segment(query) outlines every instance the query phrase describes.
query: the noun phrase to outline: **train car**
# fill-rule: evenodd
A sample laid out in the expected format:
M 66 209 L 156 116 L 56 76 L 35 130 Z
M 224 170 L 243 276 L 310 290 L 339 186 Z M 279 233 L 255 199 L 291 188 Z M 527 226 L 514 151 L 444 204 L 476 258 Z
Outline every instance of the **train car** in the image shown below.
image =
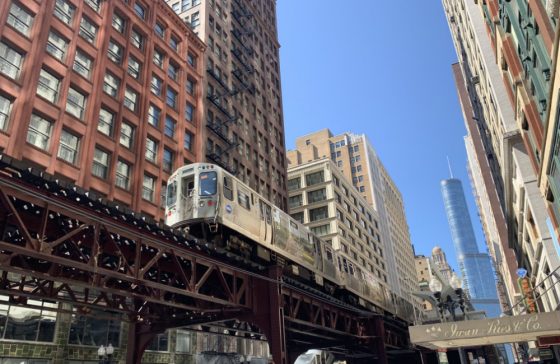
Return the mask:
M 382 309 L 392 313 L 396 312 L 385 288 L 372 276 L 349 263 L 326 243 L 317 238 L 307 227 L 292 218 L 245 184 L 223 169 L 212 164 L 196 163 L 179 168 L 168 179 L 166 206 L 166 222 L 170 227 L 188 229 L 189 233 L 203 238 L 219 247 L 242 255 L 247 259 L 258 259 L 264 262 L 270 262 L 274 259 L 282 261 L 288 269 L 288 273 L 298 278 L 321 287 L 328 293 L 335 294 L 351 303 L 378 311 Z
M 220 167 L 204 163 L 195 163 L 180 168 L 168 179 L 166 206 L 166 223 L 173 228 L 186 228 L 194 235 L 198 235 L 229 250 L 234 250 L 248 258 L 255 258 L 270 262 L 273 254 L 280 256 L 291 264 L 294 273 L 323 286 L 323 277 L 333 282 L 338 283 L 337 271 L 332 261 L 326 259 L 327 255 L 319 241 L 307 228 L 273 205 L 262 196 Z

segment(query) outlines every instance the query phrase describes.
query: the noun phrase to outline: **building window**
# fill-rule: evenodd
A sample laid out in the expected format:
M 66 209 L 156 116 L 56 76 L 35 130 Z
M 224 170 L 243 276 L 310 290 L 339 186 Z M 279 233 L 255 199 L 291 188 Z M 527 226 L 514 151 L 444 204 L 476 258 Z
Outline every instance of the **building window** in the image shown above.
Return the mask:
M 193 142 L 193 134 L 187 131 L 185 131 L 184 138 L 184 148 L 187 150 L 191 151 L 193 146 L 192 144 Z
M 170 173 L 173 169 L 174 155 L 172 151 L 166 148 L 164 148 L 163 153 L 163 170 Z
M 60 138 L 60 142 L 57 157 L 71 164 L 75 164 L 77 160 L 79 145 L 80 138 L 64 129 L 62 130 Z
M 95 42 L 98 29 L 96 25 L 94 25 L 92 21 L 85 17 L 84 16 L 81 20 L 80 25 L 79 35 L 83 38 L 88 42 L 92 44 L 96 43 Z
M 288 187 L 287 185 L 288 191 L 291 191 L 296 190 L 301 188 L 301 178 L 297 177 L 298 178 L 293 178 L 288 180 Z
M 64 62 L 66 56 L 68 45 L 68 41 L 61 36 L 57 33 L 53 31 L 50 31 L 47 43 L 46 51 L 54 57 L 62 62 Z
M 146 160 L 147 160 L 151 162 L 156 163 L 157 157 L 157 153 L 158 145 L 157 141 L 154 140 L 149 137 L 146 140 L 146 147 L 145 156 Z
M 110 154 L 96 147 L 94 153 L 93 163 L 92 168 L 92 174 L 100 178 L 107 179 L 110 160 Z
M 163 82 L 161 79 L 154 75 L 152 75 L 151 84 L 151 92 L 156 95 L 159 96 L 161 96 L 162 92 Z
M 308 203 L 312 203 L 326 200 L 327 196 L 326 195 L 326 190 L 325 188 L 313 191 L 309 191 L 307 194 Z
M 168 76 L 175 81 L 177 81 L 178 78 L 179 66 L 178 66 L 171 62 L 169 62 L 168 72 Z
M 114 136 L 113 135 L 114 125 L 114 114 L 111 112 L 103 108 L 100 109 L 98 124 L 97 129 L 97 130 L 102 133 L 110 137 Z
M 173 50 L 178 51 L 179 44 L 179 40 L 173 36 L 171 36 L 170 39 L 170 46 Z
M 108 58 L 114 62 L 115 63 L 120 65 L 122 61 L 123 51 L 123 47 L 111 39 L 109 43 L 108 50 Z
M 196 68 L 197 63 L 197 59 L 195 55 L 193 53 L 189 52 L 187 54 L 187 62 L 191 67 Z
M 7 20 L 7 23 L 12 26 L 16 30 L 24 35 L 29 36 L 31 28 L 33 24 L 34 16 L 24 8 L 20 7 L 17 3 L 13 2 L 10 8 Z
M 292 196 L 289 197 L 288 202 L 289 208 L 295 208 L 303 205 L 303 199 L 301 194 L 298 195 Z
M 137 15 L 142 19 L 145 20 L 146 16 L 146 12 L 144 6 L 137 2 L 134 5 L 134 10 Z
M 70 87 L 68 91 L 67 101 L 66 106 L 66 111 L 70 114 L 81 120 L 83 120 L 84 115 L 86 106 L 87 97 L 81 93 Z
M 190 6 L 190 4 L 191 0 L 182 0 L 181 7 L 181 11 L 183 12 L 187 10 Z
M 120 80 L 110 73 L 106 72 L 104 77 L 103 90 L 104 92 L 113 97 L 116 97 L 118 93 L 118 90 L 120 86 Z
M 188 103 L 187 102 L 185 109 L 185 119 L 190 122 L 193 122 L 194 114 L 194 107 L 192 104 Z
M 17 79 L 19 76 L 24 57 L 19 53 L 5 44 L 0 41 L 0 73 L 1 73 L 13 79 Z
M 196 81 L 195 81 L 189 77 L 188 76 L 186 83 L 186 89 L 187 93 L 194 96 L 195 95 L 196 87 Z
M 113 13 L 112 22 L 112 27 L 120 33 L 124 33 L 126 24 L 125 20 L 121 16 L 116 13 Z
M 178 108 L 177 107 L 177 98 L 178 96 L 176 91 L 169 87 L 167 87 L 166 98 L 166 104 L 174 109 Z
M 312 209 L 309 210 L 309 216 L 310 222 L 328 218 L 328 206 Z
M 121 125 L 120 138 L 120 144 L 124 146 L 129 149 L 131 149 L 134 144 L 134 127 L 130 125 L 127 123 L 123 122 Z
M 315 235 L 320 236 L 326 235 L 330 233 L 330 224 L 327 224 L 323 225 L 315 227 L 311 227 L 310 229 Z
M 164 56 L 161 52 L 156 49 L 154 50 L 153 63 L 155 64 L 161 68 L 163 67 L 164 57 Z
M 297 213 L 291 214 L 291 217 L 295 220 L 301 223 L 305 222 L 304 221 L 304 214 L 303 212 L 299 212 Z
M 193 29 L 200 25 L 200 12 L 198 11 L 191 15 L 191 26 Z
M 157 35 L 162 38 L 166 37 L 165 36 L 165 28 L 161 23 L 157 22 L 156 22 L 154 30 L 155 30 L 156 35 Z
M 136 110 L 136 106 L 138 95 L 135 91 L 127 87 L 125 91 L 124 106 L 126 107 L 130 110 L 135 112 Z
M 86 4 L 88 4 L 91 8 L 97 12 L 99 12 L 100 8 L 100 0 L 84 0 Z
M 178 15 L 180 11 L 180 4 L 178 1 L 176 4 L 175 2 L 172 6 L 173 11 L 177 13 Z
M 131 35 L 131 43 L 137 48 L 141 50 L 143 50 L 144 44 L 144 36 L 140 34 L 137 30 L 133 29 L 132 28 Z
M 73 70 L 79 74 L 89 80 L 90 76 L 93 62 L 91 58 L 85 54 L 85 53 L 78 49 L 76 52 L 73 66 Z
M 51 135 L 52 129 L 52 122 L 49 121 L 37 115 L 32 114 L 27 136 L 27 142 L 41 149 L 46 150 L 49 148 L 49 143 Z
M 7 128 L 11 110 L 12 102 L 12 101 L 0 95 L 0 130 L 5 131 Z
M 173 120 L 170 116 L 166 116 L 165 122 L 164 133 L 167 136 L 171 138 L 172 138 L 175 136 L 176 124 L 175 120 Z
M 126 190 L 129 190 L 130 182 L 131 168 L 130 164 L 127 163 L 119 159 L 117 162 L 116 169 L 116 175 L 115 184 L 116 186 Z
M 148 111 L 148 123 L 158 129 L 161 112 L 161 110 L 160 109 L 153 105 L 150 105 Z
M 314 185 L 317 184 L 324 182 L 324 173 L 323 171 L 319 171 L 314 173 L 308 174 L 305 177 L 307 187 L 308 186 Z
M 91 316 L 72 315 L 72 320 L 70 326 L 68 343 L 74 345 L 98 347 L 110 343 L 116 347 L 120 341 L 121 320 L 117 314 L 104 313 L 103 315 L 100 315 L 101 312 L 92 312 Z M 101 316 L 105 318 L 98 318 Z
M 27 299 L 27 303 L 35 308 L 29 308 L 16 305 L 9 305 L 7 301 L 3 301 L 0 305 L 0 315 L 3 323 L 0 327 L 0 341 L 9 340 L 47 342 L 53 342 L 55 335 L 56 319 L 58 303 L 52 303 L 40 300 Z
M 39 77 L 37 91 L 37 95 L 38 95 L 53 103 L 56 103 L 58 99 L 60 83 L 60 79 L 59 79 L 43 69 L 41 69 Z
M 143 183 L 142 198 L 146 200 L 152 202 L 154 201 L 155 183 L 155 178 L 151 176 L 145 174 L 143 178 Z
M 129 56 L 128 65 L 128 74 L 132 76 L 133 78 L 138 80 L 140 77 L 141 69 L 142 67 L 140 63 L 137 59 L 132 56 Z
M 63 22 L 68 25 L 71 25 L 74 15 L 75 11 L 75 7 L 69 3 L 65 0 L 56 0 L 54 11 L 54 15 Z

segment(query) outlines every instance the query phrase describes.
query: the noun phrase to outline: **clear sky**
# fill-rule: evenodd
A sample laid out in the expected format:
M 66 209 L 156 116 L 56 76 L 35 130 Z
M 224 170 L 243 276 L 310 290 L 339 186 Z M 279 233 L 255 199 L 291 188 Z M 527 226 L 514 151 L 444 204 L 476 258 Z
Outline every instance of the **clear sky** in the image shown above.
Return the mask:
M 463 138 L 466 132 L 450 67 L 457 59 L 440 1 L 434 0 L 385 1 L 371 0 L 278 0 L 277 5 L 286 141 L 288 150 L 294 147 L 296 137 L 327 127 L 335 134 L 346 132 L 366 133 L 403 195 L 412 241 L 418 254 L 430 255 L 433 245 L 440 245 L 446 252 L 452 266 L 458 271 L 440 190 L 440 180 L 449 177 L 446 155 L 450 158 L 454 175 L 462 180 L 481 251 L 486 250 L 466 168 L 466 154 Z

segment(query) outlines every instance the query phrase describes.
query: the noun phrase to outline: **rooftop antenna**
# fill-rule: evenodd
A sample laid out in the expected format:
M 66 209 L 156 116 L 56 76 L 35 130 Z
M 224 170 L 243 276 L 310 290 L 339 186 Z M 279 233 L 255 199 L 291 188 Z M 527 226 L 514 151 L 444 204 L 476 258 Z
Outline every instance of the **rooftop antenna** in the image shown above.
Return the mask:
M 451 178 L 455 178 L 453 176 L 453 174 L 450 162 L 449 156 L 446 156 L 448 164 L 448 166 Z

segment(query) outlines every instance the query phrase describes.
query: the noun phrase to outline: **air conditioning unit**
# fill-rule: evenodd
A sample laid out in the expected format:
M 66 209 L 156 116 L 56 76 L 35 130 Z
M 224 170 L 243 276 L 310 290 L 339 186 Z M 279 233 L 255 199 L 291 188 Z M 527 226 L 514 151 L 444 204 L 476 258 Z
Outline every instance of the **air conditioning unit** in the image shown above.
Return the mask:
M 471 83 L 474 84 L 478 84 L 480 81 L 479 76 L 477 75 L 472 77 L 471 78 Z

